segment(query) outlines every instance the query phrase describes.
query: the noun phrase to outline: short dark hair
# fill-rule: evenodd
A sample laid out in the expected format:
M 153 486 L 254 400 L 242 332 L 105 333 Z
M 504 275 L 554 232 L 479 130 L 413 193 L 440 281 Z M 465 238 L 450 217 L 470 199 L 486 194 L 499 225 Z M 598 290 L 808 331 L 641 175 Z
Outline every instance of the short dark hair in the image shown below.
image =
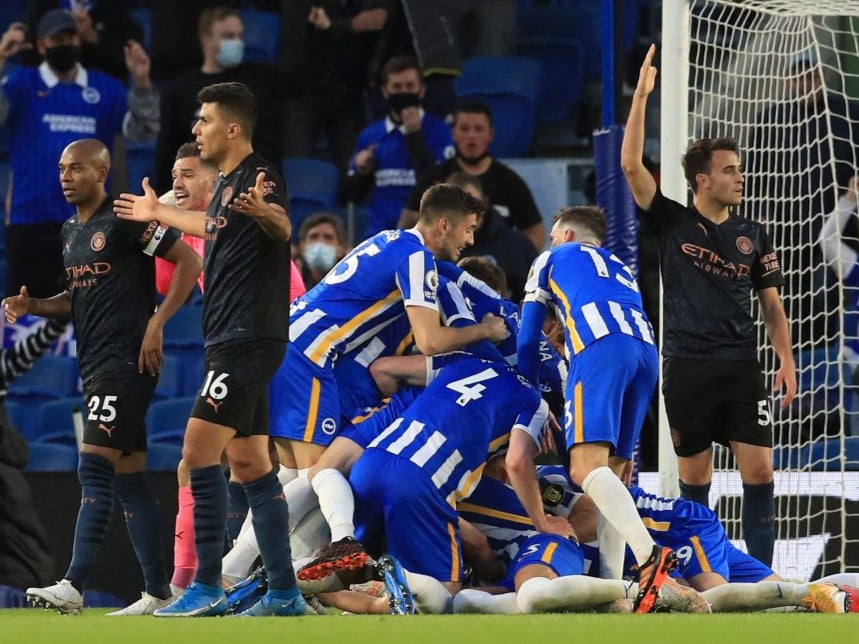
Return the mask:
M 386 84 L 390 75 L 402 72 L 411 69 L 417 70 L 418 76 L 422 79 L 421 69 L 418 61 L 414 56 L 399 55 L 391 57 L 383 66 L 381 72 L 381 81 L 383 85 Z
M 740 154 L 739 144 L 732 138 L 722 138 L 706 138 L 697 140 L 690 144 L 682 160 L 684 175 L 693 192 L 697 191 L 696 175 L 701 174 L 709 174 L 712 166 L 712 155 L 714 151 L 725 150 Z
M 453 123 L 456 123 L 458 114 L 482 114 L 486 116 L 488 120 L 491 129 L 494 127 L 492 113 L 488 105 L 481 101 L 476 99 L 463 99 L 457 103 L 453 113 Z
M 484 283 L 494 290 L 504 298 L 509 298 L 511 293 L 504 270 L 494 262 L 485 256 L 470 256 L 460 260 L 457 265 L 471 275 Z
M 578 206 L 567 207 L 560 210 L 553 216 L 553 227 L 558 224 L 565 226 L 570 226 L 585 229 L 595 236 L 601 244 L 605 238 L 606 230 L 605 216 L 602 210 L 598 206 L 588 205 Z
M 177 150 L 174 161 L 185 158 L 195 157 L 200 159 L 201 165 L 216 173 L 218 172 L 217 164 L 209 160 L 204 160 L 200 158 L 200 151 L 199 146 L 194 141 L 183 143 Z
M 447 183 L 441 183 L 430 187 L 423 193 L 420 203 L 420 219 L 425 221 L 432 222 L 444 217 L 456 220 L 464 218 L 469 214 L 482 215 L 484 209 L 482 203 L 460 187 Z
M 305 239 L 310 229 L 320 224 L 329 224 L 334 227 L 336 236 L 341 244 L 346 244 L 346 231 L 343 222 L 342 217 L 330 212 L 320 211 L 310 215 L 303 220 L 299 229 L 298 239 L 302 241 Z
M 201 103 L 214 103 L 218 105 L 218 109 L 224 113 L 228 118 L 239 122 L 247 140 L 251 140 L 257 117 L 257 109 L 256 100 L 253 94 L 245 84 L 240 82 L 228 82 L 205 86 L 197 93 L 197 100 Z
M 458 186 L 464 189 L 470 186 L 474 187 L 482 194 L 484 194 L 483 187 L 483 183 L 479 177 L 462 171 L 458 171 L 451 174 L 447 177 L 446 182 L 453 185 Z
M 212 26 L 215 22 L 219 22 L 230 17 L 238 17 L 241 21 L 241 15 L 238 9 L 224 6 L 206 8 L 201 12 L 198 24 L 198 35 L 201 37 L 211 32 Z

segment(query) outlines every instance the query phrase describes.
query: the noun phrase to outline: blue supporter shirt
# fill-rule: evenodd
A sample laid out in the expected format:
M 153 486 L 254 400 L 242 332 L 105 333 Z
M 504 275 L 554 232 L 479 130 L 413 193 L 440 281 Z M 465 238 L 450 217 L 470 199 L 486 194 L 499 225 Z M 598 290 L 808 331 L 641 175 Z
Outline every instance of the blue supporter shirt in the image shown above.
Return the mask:
M 518 345 L 518 367 L 533 382 L 537 382 L 540 360 L 539 349 L 546 310 L 552 307 L 565 327 L 565 343 L 568 356 L 574 356 L 599 339 L 611 334 L 623 334 L 635 337 L 649 344 L 654 344 L 653 331 L 644 311 L 638 286 L 630 269 L 608 250 L 591 245 L 568 242 L 544 252 L 534 260 L 525 289 Z
M 10 135 L 10 165 L 13 186 L 10 213 L 10 224 L 31 224 L 64 221 L 74 214 L 74 208 L 66 202 L 59 183 L 57 165 L 63 149 L 73 141 L 85 138 L 99 139 L 110 149 L 116 134 L 121 131 L 127 108 L 126 89 L 114 78 L 98 71 L 91 71 L 80 67 L 73 83 L 62 83 L 44 62 L 39 68 L 22 67 L 11 72 L 1 83 L 9 104 L 8 124 Z
M 375 181 L 369 200 L 370 217 L 364 234 L 365 238 L 384 230 L 395 228 L 404 205 L 416 182 L 415 172 L 409 154 L 405 136 L 391 118 L 387 117 L 369 125 L 361 131 L 356 147 L 359 151 L 373 146 L 375 161 L 374 177 Z M 421 127 L 426 144 L 438 163 L 453 155 L 453 145 L 450 126 L 443 121 L 424 112 Z M 349 167 L 349 175 L 354 174 L 357 170 L 353 159 Z

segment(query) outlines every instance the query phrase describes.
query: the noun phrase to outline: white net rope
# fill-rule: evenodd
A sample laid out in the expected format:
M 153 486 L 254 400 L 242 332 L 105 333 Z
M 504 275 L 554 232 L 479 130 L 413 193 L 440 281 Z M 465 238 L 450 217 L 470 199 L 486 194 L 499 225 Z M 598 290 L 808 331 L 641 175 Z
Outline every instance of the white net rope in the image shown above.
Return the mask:
M 775 571 L 793 578 L 808 570 L 808 560 L 820 553 L 815 575 L 859 567 L 859 543 L 850 527 L 859 521 L 858 487 L 859 463 L 850 464 L 851 424 L 859 434 L 859 408 L 852 383 L 859 332 L 856 316 L 859 282 L 849 275 L 852 265 L 851 248 L 859 249 L 859 219 L 850 214 L 833 231 L 825 225 L 847 191 L 850 178 L 859 173 L 859 101 L 859 58 L 857 52 L 859 1 L 691 1 L 689 72 L 689 134 L 690 138 L 729 136 L 739 140 L 746 169 L 746 197 L 739 213 L 764 223 L 780 256 L 786 280 L 782 295 L 791 328 L 802 395 L 787 410 L 772 409 L 775 423 L 778 510 Z M 723 495 L 717 507 L 733 538 L 740 539 L 740 494 Z M 777 362 L 772 350 L 760 354 L 771 384 Z M 726 451 L 718 452 L 716 470 L 735 470 Z M 842 261 L 825 262 L 822 241 L 827 241 Z M 761 347 L 768 345 L 762 324 L 759 330 Z

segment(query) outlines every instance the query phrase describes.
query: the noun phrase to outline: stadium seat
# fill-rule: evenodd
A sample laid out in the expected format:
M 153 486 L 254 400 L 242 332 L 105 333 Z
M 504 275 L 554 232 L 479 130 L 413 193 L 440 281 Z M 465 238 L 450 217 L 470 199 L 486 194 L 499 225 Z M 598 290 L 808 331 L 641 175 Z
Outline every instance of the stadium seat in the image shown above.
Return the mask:
M 170 399 L 178 397 L 182 395 L 182 366 L 180 361 L 170 356 L 165 356 L 155 390 L 154 397 L 157 400 Z
M 560 121 L 570 116 L 578 107 L 581 101 L 584 84 L 584 71 L 582 45 L 574 39 L 533 38 L 528 40 L 520 39 L 516 44 L 517 54 L 539 61 L 541 67 L 540 80 L 540 92 L 537 104 L 537 121 L 542 124 Z
M 179 308 L 168 321 L 164 327 L 163 340 L 164 347 L 180 347 L 195 346 L 199 347 L 203 346 L 202 327 L 202 307 L 186 305 Z
M 318 211 L 333 211 L 337 204 L 340 174 L 336 165 L 326 161 L 311 159 L 285 159 L 282 168 L 288 188 L 290 201 L 290 214 L 294 230 L 297 230 L 304 218 Z
M 141 182 L 144 177 L 153 177 L 155 169 L 155 141 L 137 142 L 126 141 L 126 161 L 128 185 L 128 190 L 135 194 L 142 194 Z
M 848 471 L 859 471 L 859 437 L 848 437 L 843 442 L 838 438 L 832 438 L 817 440 L 811 446 L 807 459 L 812 471 L 841 471 L 842 467 Z
M 24 590 L 10 586 L 4 585 L 0 585 L 0 608 L 23 608 L 27 607 L 27 602 Z
M 182 455 L 182 447 L 166 443 L 149 443 L 147 451 L 147 471 L 164 471 L 175 472 Z
M 129 604 L 118 596 L 102 591 L 86 589 L 83 595 L 84 606 L 90 608 L 121 608 Z
M 33 364 L 32 368 L 10 383 L 8 394 L 9 398 L 16 402 L 40 404 L 48 400 L 73 396 L 77 393 L 78 373 L 76 359 L 68 357 L 51 355 L 43 356 Z
M 464 61 L 461 76 L 455 80 L 457 96 L 477 99 L 486 103 L 492 110 L 495 135 L 489 151 L 495 156 L 525 156 L 529 153 L 534 134 L 541 68 L 538 62 L 528 58 L 509 56 L 477 57 Z
M 36 442 L 47 442 L 67 445 L 73 447 L 77 447 L 73 418 L 73 413 L 77 411 L 82 413 L 85 419 L 87 411 L 84 401 L 81 397 L 73 396 L 43 403 L 38 410 L 38 430 L 35 434 L 27 436 L 29 440 Z
M 244 62 L 275 62 L 279 53 L 280 31 L 280 16 L 276 13 L 247 8 L 239 10 L 244 24 L 244 35 L 245 47 Z
M 187 421 L 191 410 L 196 400 L 196 396 L 157 401 L 151 404 L 146 416 L 146 422 L 148 438 L 150 443 L 172 443 L 181 446 Z
M 600 3 L 575 2 L 575 4 L 565 5 L 520 7 L 517 14 L 517 41 L 530 42 L 537 40 L 560 41 L 574 41 L 579 44 L 583 55 L 582 65 L 584 73 L 588 79 L 599 80 L 601 76 L 601 12 Z M 557 73 L 566 73 L 558 68 Z
M 166 347 L 164 353 L 166 359 L 175 360 L 180 365 L 181 375 L 181 386 L 180 397 L 192 396 L 198 393 L 203 380 L 204 370 L 204 350 L 202 346 L 189 346 L 187 347 Z
M 30 458 L 24 470 L 30 472 L 76 472 L 78 461 L 78 453 L 75 448 L 64 445 L 52 443 L 33 443 L 30 447 Z

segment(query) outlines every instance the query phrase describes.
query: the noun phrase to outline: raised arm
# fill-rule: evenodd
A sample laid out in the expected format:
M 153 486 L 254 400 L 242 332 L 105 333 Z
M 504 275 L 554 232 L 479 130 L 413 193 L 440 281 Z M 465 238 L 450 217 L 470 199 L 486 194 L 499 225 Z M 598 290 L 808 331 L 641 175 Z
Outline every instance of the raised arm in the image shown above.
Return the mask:
M 757 293 L 761 308 L 762 317 L 771 343 L 779 359 L 779 367 L 774 380 L 773 391 L 784 389 L 784 394 L 779 407 L 785 408 L 792 402 L 796 395 L 797 391 L 796 368 L 792 351 L 790 332 L 790 328 L 776 287 L 760 289 Z
M 642 160 L 644 151 L 646 102 L 649 95 L 654 89 L 657 70 L 651 63 L 655 52 L 655 45 L 651 45 L 641 66 L 638 83 L 634 93 L 626 126 L 621 151 L 621 166 L 636 203 L 641 209 L 648 210 L 654 198 L 657 188 L 654 178 L 646 168 Z
M 50 298 L 45 299 L 29 298 L 27 286 L 22 286 L 18 295 L 6 297 L 2 302 L 5 312 L 6 321 L 11 324 L 16 323 L 17 319 L 26 314 L 30 314 L 38 316 L 63 320 L 68 320 L 71 316 L 71 297 L 68 291 L 64 291 Z
M 446 327 L 441 325 L 438 312 L 433 309 L 421 306 L 407 306 L 406 311 L 414 336 L 416 346 L 420 352 L 427 356 L 437 355 L 459 349 L 475 342 L 486 340 L 496 343 L 506 338 L 509 334 L 503 319 L 490 314 L 485 315 L 481 323 L 459 328 Z

